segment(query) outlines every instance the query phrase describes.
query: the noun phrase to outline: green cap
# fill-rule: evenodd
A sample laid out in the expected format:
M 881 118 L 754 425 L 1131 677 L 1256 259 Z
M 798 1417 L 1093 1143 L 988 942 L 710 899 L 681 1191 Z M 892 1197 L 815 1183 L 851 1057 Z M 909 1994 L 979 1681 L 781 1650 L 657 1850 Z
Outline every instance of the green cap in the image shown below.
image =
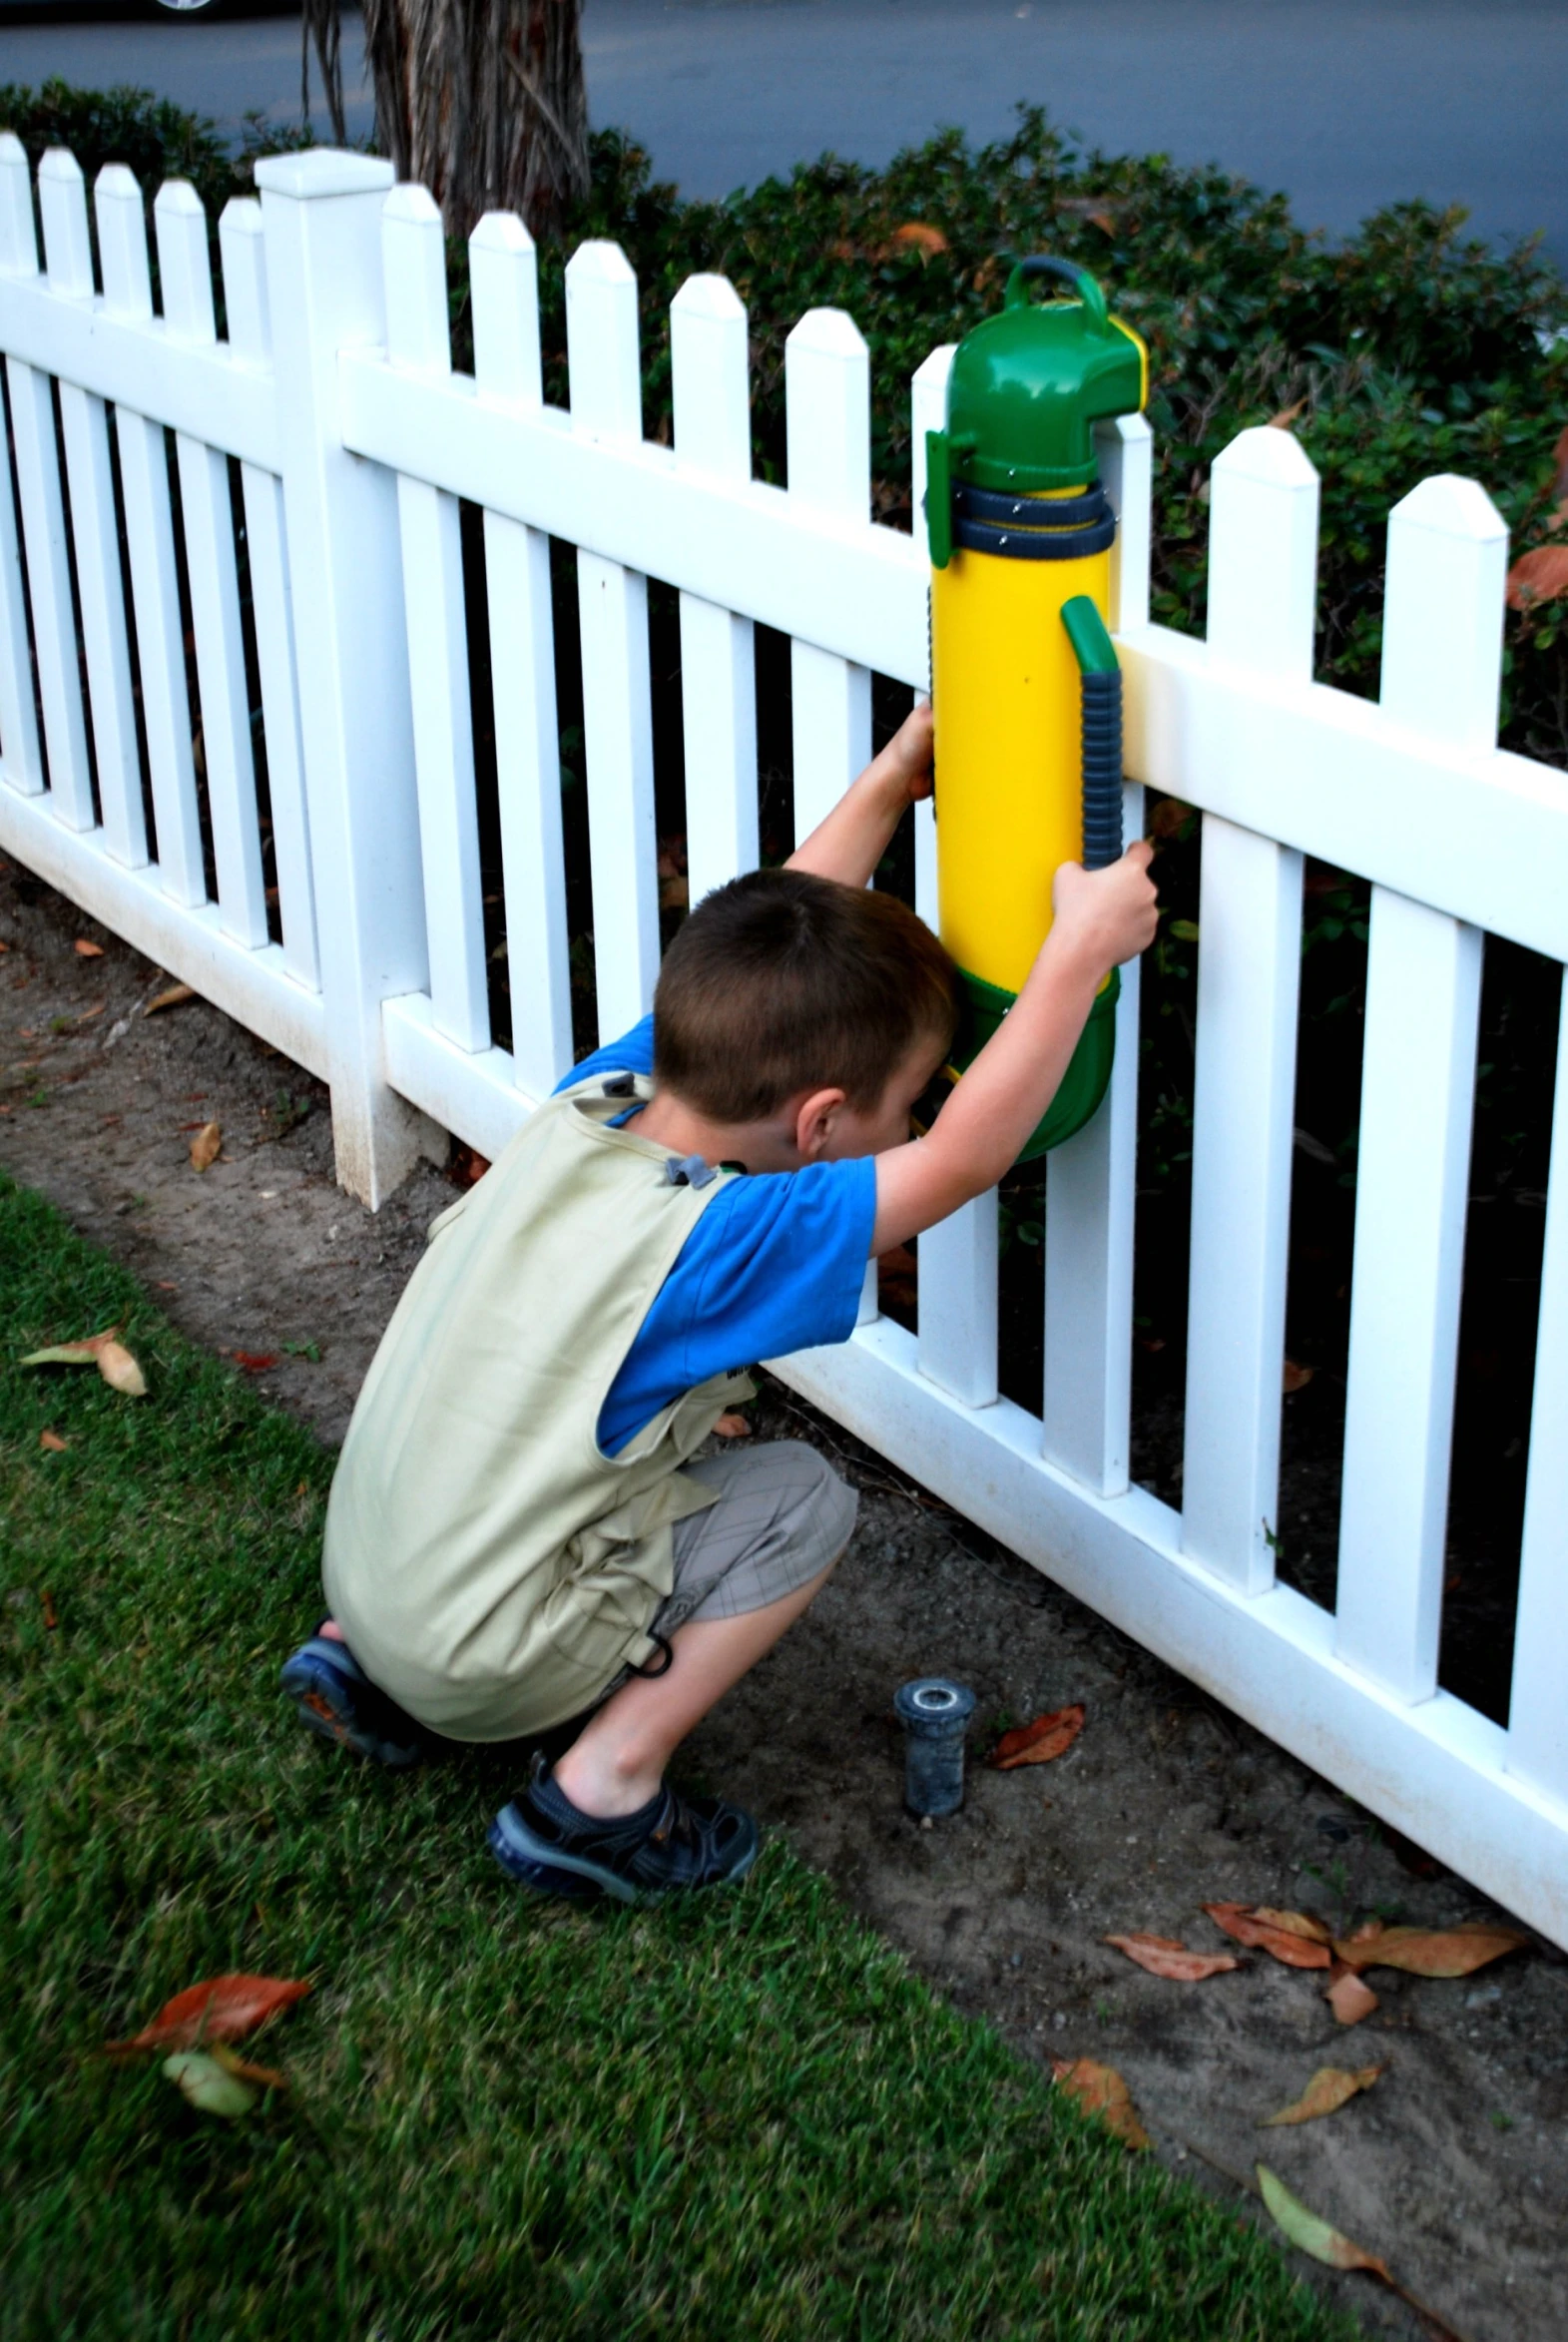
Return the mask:
M 964 336 L 955 353 L 948 387 L 947 434 L 952 476 L 980 488 L 1027 493 L 1090 483 L 1098 476 L 1092 437 L 1095 421 L 1140 410 L 1147 390 L 1143 343 L 1123 322 L 1108 315 L 1104 294 L 1094 277 L 1071 263 L 1039 255 L 1019 262 L 1010 273 L 1003 308 Z M 1075 289 L 1079 298 L 1038 304 L 1030 299 L 1030 280 L 1042 276 L 1062 278 Z

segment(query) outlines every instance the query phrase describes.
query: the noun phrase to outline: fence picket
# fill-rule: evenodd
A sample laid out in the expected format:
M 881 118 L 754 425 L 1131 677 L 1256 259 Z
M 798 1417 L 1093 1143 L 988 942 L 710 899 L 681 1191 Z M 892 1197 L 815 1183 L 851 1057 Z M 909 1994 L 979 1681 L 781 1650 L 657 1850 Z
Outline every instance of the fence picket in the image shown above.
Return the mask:
M 1366 992 L 1335 1644 L 1339 1658 L 1410 1703 L 1430 1697 L 1436 1685 L 1455 1370 L 1474 1083 L 1482 940 L 1481 931 L 1381 886 L 1373 888 Z M 1488 750 L 1496 734 L 1507 533 L 1489 500 L 1474 484 L 1443 477 L 1423 481 L 1389 516 L 1381 708 L 1404 725 L 1462 749 Z
M 127 868 L 143 868 L 149 860 L 106 408 L 104 400 L 62 379 L 58 390 L 76 562 L 76 575 L 101 819 L 108 852 Z M 91 304 L 95 292 L 84 177 L 73 155 L 59 148 L 46 152 L 37 175 L 46 264 L 50 286 L 65 297 Z
M 422 482 L 399 476 L 397 490 L 432 1010 L 435 1027 L 466 1051 L 486 1049 L 490 1038 L 466 636 L 466 613 L 458 500 Z M 439 209 L 422 186 L 395 187 L 381 214 L 390 359 L 399 367 L 437 377 L 450 371 L 444 236 Z
M 1278 1499 L 1303 880 L 1302 855 L 1210 815 L 1203 828 L 1183 1512 L 1183 1549 L 1252 1593 L 1272 1584 Z M 1295 684 L 1310 679 L 1319 486 L 1313 468 L 1290 433 L 1267 426 L 1241 433 L 1212 467 L 1209 656 Z
M 750 621 L 684 591 L 680 597 L 681 652 L 689 900 L 693 902 L 760 861 L 754 628 Z M 752 472 L 747 313 L 733 288 L 722 277 L 698 275 L 685 282 L 670 308 L 676 453 L 683 470 L 749 481 Z
M 193 726 L 187 682 L 166 435 L 162 424 L 117 401 L 115 414 L 145 732 L 153 803 L 160 888 L 175 904 L 195 908 L 208 900 L 193 751 Z M 126 322 L 146 323 L 154 316 L 143 192 L 127 166 L 108 165 L 94 185 L 106 314 Z
M 572 1020 L 562 826 L 550 547 L 546 534 L 487 510 L 484 533 L 514 1069 L 518 1086 L 535 1098 L 548 1093 L 572 1064 Z M 481 400 L 537 413 L 542 403 L 536 257 L 532 239 L 514 214 L 489 213 L 469 241 L 476 380 Z
M 69 829 L 88 832 L 95 825 L 51 385 L 46 373 L 7 355 L 6 372 L 20 508 L 52 813 Z M 0 133 L 0 270 L 17 278 L 37 278 L 39 265 L 27 155 L 13 133 Z
M 221 924 L 237 941 L 256 949 L 268 939 L 239 588 L 234 519 L 227 455 L 181 431 L 176 444 L 201 709 L 201 747 L 206 776 Z M 206 214 L 193 188 L 176 180 L 161 188 L 154 209 L 165 318 L 170 334 L 200 346 L 217 341 Z
M 241 481 L 265 742 L 267 786 L 284 963 L 290 974 L 313 989 L 318 984 L 318 953 L 282 490 L 277 476 L 249 461 L 241 461 Z M 271 368 L 271 346 L 261 210 L 256 199 L 232 199 L 219 220 L 230 344 L 236 357 L 261 368 Z
M 1116 1015 L 1116 1055 L 1107 1097 L 1092 1122 L 1051 1154 L 1046 1173 L 1042 1454 L 1100 1495 L 1119 1495 L 1129 1486 L 1132 1316 L 1136 1182 L 1140 964 L 1123 966 Z M 1141 414 L 1097 427 L 1096 444 L 1101 476 L 1120 523 L 1112 553 L 1109 607 L 1112 629 L 1124 634 L 1147 619 L 1152 437 Z M 1124 788 L 1124 834 L 1130 841 L 1143 833 L 1143 789 L 1128 783 Z
M 36 708 L 18 518 L 8 462 L 0 473 L 0 770 L 7 786 L 24 796 L 38 796 L 46 787 Z M 13 182 L 4 157 L 5 140 L 0 139 L 0 266 L 8 266 L 13 243 L 3 214 Z M 25 158 L 20 190 L 27 194 Z
M 1568 1565 L 1564 1531 L 1568 1516 L 1568 981 L 1565 977 L 1561 1005 L 1529 1460 L 1516 1619 L 1507 1758 L 1508 1769 L 1568 1808 Z
M 789 496 L 804 505 L 863 524 L 870 506 L 869 354 L 858 328 L 844 311 L 812 308 L 793 327 L 785 342 L 786 454 Z M 870 674 L 867 670 L 795 639 L 791 644 L 792 759 L 795 843 L 801 843 L 869 760 L 871 736 Z
M 599 1037 L 607 1043 L 647 1012 L 657 976 L 660 950 L 646 578 L 597 555 L 579 552 L 578 574 Z M 592 437 L 641 440 L 641 389 L 636 279 L 618 245 L 591 241 L 578 248 L 566 271 L 568 353 L 574 432 Z

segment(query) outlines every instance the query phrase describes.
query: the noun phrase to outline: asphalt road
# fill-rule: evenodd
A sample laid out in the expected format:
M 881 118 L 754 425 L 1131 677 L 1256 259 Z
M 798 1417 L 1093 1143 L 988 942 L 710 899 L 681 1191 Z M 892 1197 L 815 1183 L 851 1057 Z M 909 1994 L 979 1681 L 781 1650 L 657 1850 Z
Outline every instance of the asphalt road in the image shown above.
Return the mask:
M 977 140 L 1004 134 L 1018 100 L 1037 101 L 1088 141 L 1114 151 L 1163 149 L 1184 162 L 1211 160 L 1290 193 L 1304 222 L 1342 234 L 1376 205 L 1414 194 L 1469 206 L 1477 230 L 1499 240 L 1544 231 L 1548 250 L 1568 268 L 1568 169 L 1564 168 L 1564 102 L 1568 89 L 1568 0 L 586 0 L 585 43 L 593 120 L 626 125 L 651 149 L 657 170 L 693 194 L 719 195 L 829 148 L 874 165 L 941 123 L 958 123 Z M 137 81 L 235 126 L 249 108 L 280 121 L 298 118 L 299 30 L 294 14 L 240 11 L 212 22 L 153 22 L 107 7 L 94 18 L 0 7 L 0 81 L 36 81 L 52 71 L 84 84 Z M 370 127 L 356 21 L 343 38 L 351 131 Z

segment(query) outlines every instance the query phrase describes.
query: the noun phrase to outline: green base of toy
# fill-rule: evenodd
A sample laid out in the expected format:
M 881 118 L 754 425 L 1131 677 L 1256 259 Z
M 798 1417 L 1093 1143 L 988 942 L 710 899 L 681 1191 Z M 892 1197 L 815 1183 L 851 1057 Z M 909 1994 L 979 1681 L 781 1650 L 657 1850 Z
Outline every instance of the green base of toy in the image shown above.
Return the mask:
M 1096 998 L 1070 1064 L 1051 1105 L 1017 1157 L 1019 1164 L 1034 1162 L 1085 1127 L 1100 1106 L 1109 1083 L 1115 1049 L 1115 1009 L 1120 990 L 1119 970 L 1113 970 L 1109 982 Z M 951 1061 L 960 1073 L 992 1036 L 1017 996 L 961 970 L 966 1000 Z

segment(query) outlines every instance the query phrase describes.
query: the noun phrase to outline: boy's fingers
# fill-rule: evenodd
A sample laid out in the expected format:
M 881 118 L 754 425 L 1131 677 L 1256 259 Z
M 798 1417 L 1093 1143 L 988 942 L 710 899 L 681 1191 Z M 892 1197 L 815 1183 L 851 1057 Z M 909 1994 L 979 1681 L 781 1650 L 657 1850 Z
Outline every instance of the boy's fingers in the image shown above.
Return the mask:
M 1156 842 L 1146 838 L 1134 841 L 1126 851 L 1125 859 L 1139 868 L 1146 871 L 1150 868 L 1156 851 Z

